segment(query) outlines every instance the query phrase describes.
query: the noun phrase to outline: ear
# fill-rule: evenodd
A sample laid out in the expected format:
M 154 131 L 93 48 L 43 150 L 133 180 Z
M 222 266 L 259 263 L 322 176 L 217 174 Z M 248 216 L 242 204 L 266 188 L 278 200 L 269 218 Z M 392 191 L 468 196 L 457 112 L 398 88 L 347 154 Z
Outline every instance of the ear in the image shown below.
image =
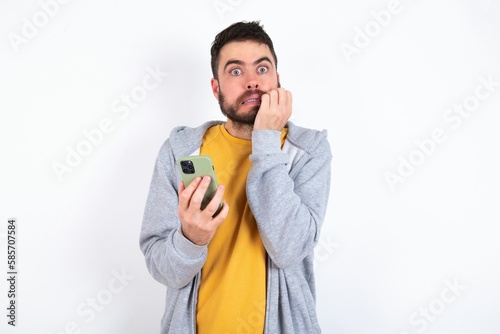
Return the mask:
M 219 100 L 219 83 L 217 79 L 213 78 L 212 77 L 211 82 L 212 91 L 214 95 L 218 102 Z

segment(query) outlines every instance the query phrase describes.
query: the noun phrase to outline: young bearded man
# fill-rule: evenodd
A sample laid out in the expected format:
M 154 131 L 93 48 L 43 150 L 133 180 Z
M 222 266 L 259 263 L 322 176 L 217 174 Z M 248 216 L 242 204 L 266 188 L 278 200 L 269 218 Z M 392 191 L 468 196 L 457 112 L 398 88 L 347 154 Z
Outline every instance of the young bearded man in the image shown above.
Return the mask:
M 318 241 L 328 201 L 332 156 L 326 132 L 299 127 L 288 120 L 292 112 L 292 94 L 280 86 L 276 54 L 271 40 L 259 22 L 238 22 L 221 31 L 215 38 L 211 49 L 212 91 L 228 121 L 210 121 L 196 128 L 176 127 L 159 151 L 146 205 L 140 239 L 140 244 L 149 271 L 153 277 L 167 287 L 165 312 L 161 322 L 161 333 L 200 334 L 251 333 L 268 334 L 289 333 L 312 334 L 321 332 L 316 315 L 313 263 L 313 250 Z M 177 164 L 179 157 L 199 154 L 211 156 L 220 185 L 214 198 L 203 211 L 199 207 L 210 180 L 209 176 L 198 178 L 186 187 L 182 182 Z M 221 211 L 213 217 L 221 200 L 224 204 Z

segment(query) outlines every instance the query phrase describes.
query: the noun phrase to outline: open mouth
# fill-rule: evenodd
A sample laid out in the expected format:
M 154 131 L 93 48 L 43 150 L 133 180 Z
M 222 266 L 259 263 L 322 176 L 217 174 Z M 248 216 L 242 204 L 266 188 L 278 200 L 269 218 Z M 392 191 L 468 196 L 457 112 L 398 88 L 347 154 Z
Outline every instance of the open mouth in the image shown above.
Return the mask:
M 260 104 L 261 102 L 261 96 L 260 94 L 256 94 L 254 93 L 247 97 L 245 97 L 241 103 L 242 104 Z
M 261 99 L 259 98 L 251 98 L 246 100 L 245 100 L 241 103 L 244 104 L 250 104 L 259 103 L 260 105 Z

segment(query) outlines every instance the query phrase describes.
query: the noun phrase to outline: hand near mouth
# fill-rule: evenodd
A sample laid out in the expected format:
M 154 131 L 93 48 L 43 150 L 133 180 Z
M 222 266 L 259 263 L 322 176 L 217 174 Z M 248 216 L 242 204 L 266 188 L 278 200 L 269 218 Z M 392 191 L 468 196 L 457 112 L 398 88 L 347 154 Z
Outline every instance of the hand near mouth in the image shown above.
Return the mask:
M 254 130 L 274 130 L 281 131 L 290 117 L 292 112 L 292 96 L 291 92 L 286 90 L 283 88 L 278 88 L 261 95 L 260 108 L 255 119 Z

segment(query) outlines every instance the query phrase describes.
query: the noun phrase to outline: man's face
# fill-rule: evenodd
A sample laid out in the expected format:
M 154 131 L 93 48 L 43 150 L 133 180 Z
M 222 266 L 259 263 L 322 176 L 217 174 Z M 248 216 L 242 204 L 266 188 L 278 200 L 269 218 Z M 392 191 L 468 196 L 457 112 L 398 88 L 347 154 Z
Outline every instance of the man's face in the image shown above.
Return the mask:
M 227 44 L 221 49 L 218 68 L 218 73 L 219 79 L 212 79 L 212 88 L 214 95 L 218 100 L 222 111 L 228 118 L 228 122 L 232 122 L 236 124 L 244 124 L 253 125 L 258 111 L 260 107 L 260 98 L 262 94 L 279 87 L 279 76 L 276 71 L 276 66 L 272 55 L 267 45 L 252 41 L 243 41 L 241 42 L 232 42 Z

